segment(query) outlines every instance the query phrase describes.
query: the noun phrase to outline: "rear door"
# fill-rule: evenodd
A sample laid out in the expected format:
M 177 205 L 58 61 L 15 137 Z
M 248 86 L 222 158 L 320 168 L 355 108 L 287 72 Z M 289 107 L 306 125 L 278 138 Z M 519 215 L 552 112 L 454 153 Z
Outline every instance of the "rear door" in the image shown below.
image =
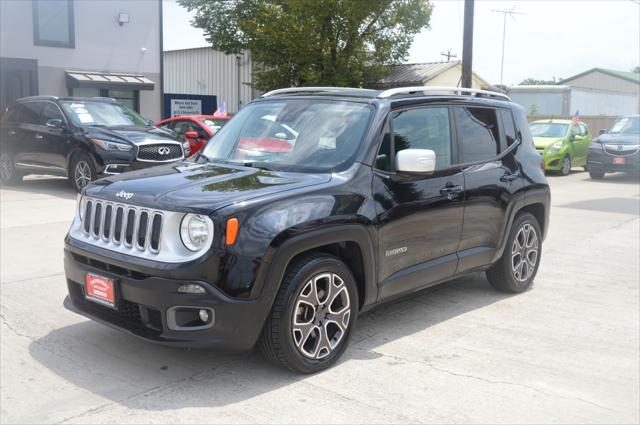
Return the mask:
M 471 106 L 455 107 L 454 113 L 458 138 L 458 147 L 464 175 L 465 195 L 464 219 L 458 255 L 459 259 L 458 273 L 489 264 L 501 242 L 506 228 L 513 197 L 523 188 L 523 179 L 520 167 L 515 157 L 515 148 L 517 148 L 517 136 L 511 111 L 507 109 Z
M 457 263 L 456 251 L 459 244 L 464 205 L 463 192 L 464 178 L 461 168 L 456 165 L 456 154 L 453 142 L 453 123 L 448 106 L 420 106 L 393 112 L 389 124 L 389 131 L 383 140 L 376 161 L 373 179 L 373 193 L 376 209 L 379 247 L 378 278 L 380 285 L 379 297 L 383 299 L 424 287 L 454 275 Z M 397 151 L 411 148 L 433 150 L 436 154 L 436 170 L 430 175 L 413 175 L 396 172 L 394 159 Z
M 34 101 L 19 103 L 17 111 L 17 125 L 8 133 L 15 137 L 14 144 L 15 148 L 14 159 L 17 168 L 38 168 L 41 164 L 40 157 L 41 143 L 41 139 L 35 137 L 40 127 L 40 117 L 44 102 Z

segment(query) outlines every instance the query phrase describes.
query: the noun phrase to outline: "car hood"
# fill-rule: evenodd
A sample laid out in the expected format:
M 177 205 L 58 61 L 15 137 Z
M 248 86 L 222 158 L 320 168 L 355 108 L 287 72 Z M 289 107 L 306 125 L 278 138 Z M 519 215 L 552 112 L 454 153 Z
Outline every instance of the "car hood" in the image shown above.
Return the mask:
M 120 142 L 129 142 L 135 144 L 154 142 L 160 143 L 167 142 L 175 142 L 176 138 L 172 133 L 166 130 L 151 126 L 144 127 L 140 126 L 127 126 L 125 127 L 86 127 L 86 133 L 87 137 Z
M 541 149 L 546 148 L 555 143 L 559 141 L 563 141 L 564 139 L 563 138 L 553 137 L 533 137 L 534 144 L 537 149 Z
M 619 134 L 615 134 L 605 133 L 598 136 L 597 140 L 602 143 L 611 144 L 631 144 L 635 145 L 640 144 L 640 135 Z
M 231 204 L 285 191 L 326 183 L 331 180 L 331 174 L 314 174 L 271 171 L 231 164 L 199 163 L 184 161 L 166 165 L 130 172 L 121 175 L 104 178 L 95 182 L 86 189 L 86 194 L 92 197 L 159 209 L 207 214 Z

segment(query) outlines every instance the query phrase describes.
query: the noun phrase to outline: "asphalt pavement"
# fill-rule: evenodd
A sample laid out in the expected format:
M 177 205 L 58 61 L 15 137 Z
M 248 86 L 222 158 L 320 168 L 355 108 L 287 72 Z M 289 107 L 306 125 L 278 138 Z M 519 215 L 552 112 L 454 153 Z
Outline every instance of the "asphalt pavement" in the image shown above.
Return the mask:
M 74 213 L 76 195 L 62 178 L 29 178 L 21 186 L 0 188 L 0 423 L 532 423 L 638 423 L 640 419 L 640 186 L 637 177 L 615 174 L 602 181 L 590 180 L 587 173 L 576 171 L 568 177 L 550 176 L 552 207 L 549 234 L 542 248 L 542 262 L 533 290 L 514 296 L 494 292 L 481 274 L 468 276 L 381 307 L 361 316 L 350 347 L 335 368 L 312 376 L 299 376 L 265 362 L 258 353 L 234 355 L 166 348 L 149 344 L 66 311 L 61 305 L 66 293 L 62 259 L 63 239 Z

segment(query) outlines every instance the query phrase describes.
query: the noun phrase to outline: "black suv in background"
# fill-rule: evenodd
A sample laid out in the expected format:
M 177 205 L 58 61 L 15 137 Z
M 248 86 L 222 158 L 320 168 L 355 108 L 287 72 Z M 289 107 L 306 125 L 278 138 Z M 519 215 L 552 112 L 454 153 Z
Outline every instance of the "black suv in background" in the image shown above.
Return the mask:
M 614 122 L 608 130 L 602 130 L 598 138 L 594 139 L 590 146 L 588 154 L 587 165 L 591 178 L 596 179 L 602 179 L 606 173 L 617 172 L 640 172 L 640 115 L 634 115 L 621 118 Z
M 529 132 L 525 111 L 502 94 L 468 89 L 412 87 L 379 91 L 359 89 L 307 88 L 276 90 L 247 105 L 222 128 L 202 151 L 187 161 L 98 180 L 84 190 L 65 242 L 65 269 L 69 294 L 63 304 L 72 311 L 153 342 L 184 347 L 206 347 L 234 351 L 250 350 L 257 342 L 266 357 L 293 370 L 310 374 L 332 365 L 345 350 L 359 314 L 376 305 L 470 272 L 486 271 L 489 282 L 499 290 L 518 294 L 531 286 L 540 263 L 542 244 L 548 225 L 550 194 L 541 162 Z M 279 138 L 272 130 L 274 122 L 291 130 L 290 149 L 259 152 L 240 149 L 241 143 Z
M 180 160 L 185 158 L 183 143 L 177 140 L 172 133 L 158 128 L 132 110 L 110 98 L 61 98 L 53 96 L 38 96 L 20 99 L 5 112 L 0 123 L 0 178 L 4 184 L 17 184 L 28 174 L 45 174 L 67 176 L 77 191 L 100 176 L 117 174 L 127 171 Z

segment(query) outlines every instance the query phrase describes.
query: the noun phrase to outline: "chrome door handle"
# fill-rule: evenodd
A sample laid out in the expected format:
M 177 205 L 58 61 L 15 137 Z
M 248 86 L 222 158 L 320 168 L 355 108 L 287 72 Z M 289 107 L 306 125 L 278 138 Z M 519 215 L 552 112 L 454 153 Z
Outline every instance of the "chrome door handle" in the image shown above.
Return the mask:
M 500 181 L 503 182 L 511 182 L 521 177 L 520 172 L 516 172 L 514 173 L 506 173 L 502 176 L 500 177 Z
M 8 133 L 9 136 L 13 136 L 16 135 L 16 131 L 12 130 L 9 130 Z
M 36 141 L 40 141 L 44 139 L 44 138 L 45 137 L 40 134 L 36 134 L 34 138 L 35 138 Z

